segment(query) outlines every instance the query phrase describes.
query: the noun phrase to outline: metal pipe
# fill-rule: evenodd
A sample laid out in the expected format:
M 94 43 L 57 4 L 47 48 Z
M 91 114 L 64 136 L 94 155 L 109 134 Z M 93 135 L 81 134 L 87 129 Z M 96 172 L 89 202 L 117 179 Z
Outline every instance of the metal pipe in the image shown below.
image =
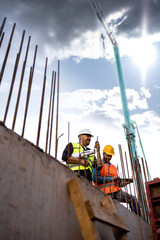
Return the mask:
M 8 56 L 10 49 L 13 36 L 16 24 L 14 23 L 11 34 L 7 49 L 3 63 L 0 74 L 0 85 L 2 80 L 2 79 L 6 64 L 8 57 Z
M 29 37 L 27 47 L 25 56 L 25 60 L 24 60 L 22 69 L 20 81 L 18 94 L 16 104 L 14 116 L 12 127 L 13 132 L 14 130 L 15 124 L 18 110 L 20 97 L 21 93 L 22 85 L 24 77 L 24 76 L 26 65 L 28 54 L 29 48 L 31 37 L 30 35 Z
M 15 80 L 17 71 L 20 58 L 22 48 L 25 34 L 25 30 L 23 30 L 22 37 L 20 45 L 19 52 L 18 51 L 16 59 L 13 73 L 12 78 L 10 89 L 10 90 L 9 94 L 6 108 L 3 122 L 5 124 L 6 119 L 9 107 L 12 94 Z
M 46 58 L 45 69 L 44 74 L 44 78 L 42 92 L 41 105 L 40 110 L 39 121 L 38 130 L 37 139 L 36 146 L 40 146 L 39 145 L 40 132 L 41 128 L 42 115 L 43 109 L 44 98 L 45 90 L 46 80 L 46 76 L 47 66 L 48 58 Z

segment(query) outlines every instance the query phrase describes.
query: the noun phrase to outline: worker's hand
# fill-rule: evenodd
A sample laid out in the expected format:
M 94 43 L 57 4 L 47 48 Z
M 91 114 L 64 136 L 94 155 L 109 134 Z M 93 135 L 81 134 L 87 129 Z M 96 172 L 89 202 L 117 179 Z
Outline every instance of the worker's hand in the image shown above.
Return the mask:
M 112 178 L 112 182 L 113 181 L 117 180 L 118 177 L 117 176 L 113 176 Z
M 94 148 L 98 149 L 96 150 L 99 151 L 100 151 L 100 145 L 98 141 L 96 141 L 95 144 Z
M 82 159 L 80 159 L 80 164 L 87 167 L 89 164 L 88 160 Z

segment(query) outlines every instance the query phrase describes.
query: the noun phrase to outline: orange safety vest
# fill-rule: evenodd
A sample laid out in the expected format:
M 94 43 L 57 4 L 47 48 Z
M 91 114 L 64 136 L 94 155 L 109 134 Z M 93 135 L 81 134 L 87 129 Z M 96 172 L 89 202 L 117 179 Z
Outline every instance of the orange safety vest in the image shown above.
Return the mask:
M 112 164 L 109 166 L 103 162 L 102 161 L 103 166 L 101 170 L 98 172 L 100 173 L 100 177 L 106 178 L 104 177 L 110 177 L 117 176 L 117 171 L 116 167 Z M 107 194 L 108 194 L 118 191 L 116 190 L 121 190 L 121 188 L 117 186 L 115 180 L 114 182 L 110 182 L 102 184 L 98 184 L 94 183 L 94 185 L 98 187 L 99 189 Z

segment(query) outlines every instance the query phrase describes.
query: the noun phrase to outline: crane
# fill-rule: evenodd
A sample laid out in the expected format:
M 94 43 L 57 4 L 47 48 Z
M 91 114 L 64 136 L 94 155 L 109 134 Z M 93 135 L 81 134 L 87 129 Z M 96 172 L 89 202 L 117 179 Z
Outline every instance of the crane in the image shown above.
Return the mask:
M 120 91 L 121 97 L 124 116 L 125 124 L 123 124 L 123 125 L 128 146 L 132 164 L 133 171 L 135 172 L 136 176 L 136 183 L 138 191 L 138 193 L 141 203 L 142 210 L 142 214 L 146 220 L 147 217 L 145 213 L 145 202 L 146 200 L 144 195 L 142 191 L 141 192 L 142 184 L 142 179 L 139 162 L 138 158 L 138 154 L 136 145 L 135 132 L 135 122 L 131 121 L 130 118 L 126 94 L 124 82 L 121 65 L 119 50 L 118 44 L 115 38 L 106 21 L 102 11 L 97 1 L 95 0 L 90 0 L 90 2 L 94 10 L 97 17 L 101 23 L 103 27 L 113 46 L 118 76 Z

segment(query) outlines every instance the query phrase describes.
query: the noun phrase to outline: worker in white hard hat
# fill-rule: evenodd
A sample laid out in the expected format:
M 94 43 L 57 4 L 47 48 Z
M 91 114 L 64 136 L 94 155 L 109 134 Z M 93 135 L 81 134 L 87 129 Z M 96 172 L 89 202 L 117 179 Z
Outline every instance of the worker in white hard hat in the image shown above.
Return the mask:
M 96 187 L 106 194 L 111 196 L 113 199 L 117 199 L 118 201 L 123 202 L 129 203 L 129 205 L 132 211 L 134 211 L 137 215 L 137 213 L 140 214 L 138 201 L 137 201 L 135 197 L 128 193 L 124 192 L 121 188 L 134 181 L 131 179 L 123 179 L 118 176 L 117 169 L 111 162 L 113 155 L 115 155 L 114 150 L 114 148 L 110 145 L 106 145 L 103 150 L 103 156 L 102 167 L 100 171 L 93 169 L 93 182 Z
M 92 132 L 88 129 L 83 129 L 78 133 L 79 143 L 76 143 L 70 142 L 65 148 L 62 155 L 62 160 L 66 161 L 68 167 L 72 170 L 79 175 L 86 177 L 91 183 L 92 179 L 92 175 L 93 167 L 97 168 L 99 165 L 101 168 L 101 160 L 97 159 L 95 159 L 95 149 L 98 149 L 99 151 L 99 143 L 97 140 L 96 142 L 93 150 L 90 150 L 90 148 L 88 148 L 89 143 L 90 145 L 91 138 L 94 136 L 90 133 Z

